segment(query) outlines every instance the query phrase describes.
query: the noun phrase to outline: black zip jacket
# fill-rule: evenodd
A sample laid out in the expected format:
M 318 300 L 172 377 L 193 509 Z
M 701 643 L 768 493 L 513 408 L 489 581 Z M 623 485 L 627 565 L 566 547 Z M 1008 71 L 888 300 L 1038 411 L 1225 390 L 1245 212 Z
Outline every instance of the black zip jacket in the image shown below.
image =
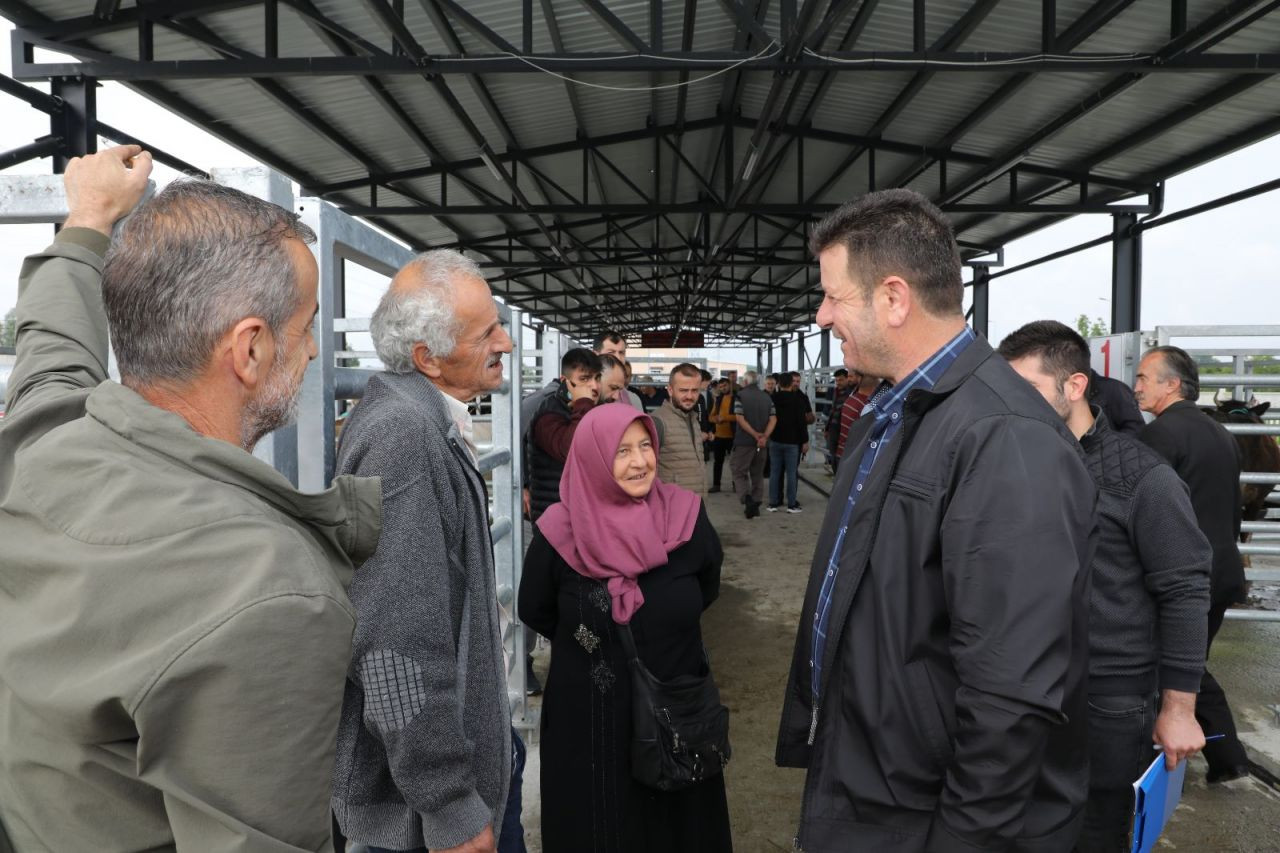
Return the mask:
M 979 338 L 958 357 L 931 392 L 917 388 L 906 399 L 903 427 L 871 473 L 849 523 L 831 607 L 818 704 L 812 698 L 809 660 L 815 603 L 857 464 L 841 465 L 817 546 L 783 709 L 777 753 L 779 765 L 808 767 L 798 843 L 808 853 L 831 851 L 1070 851 L 1078 836 L 1088 786 L 1086 697 L 1088 580 L 1095 540 L 1096 493 L 1077 440 L 1039 395 Z M 850 456 L 860 453 L 873 419 L 864 417 L 849 434 Z
M 1166 459 L 1189 489 L 1198 524 L 1211 545 L 1214 554 L 1211 581 L 1211 598 L 1215 607 L 1235 603 L 1243 596 L 1245 581 L 1242 559 L 1237 546 L 1243 511 L 1239 482 L 1241 466 L 1239 446 L 1235 438 L 1191 401 L 1182 400 L 1172 404 L 1139 434 L 1139 439 Z
M 1105 413 L 1113 430 L 1122 434 L 1135 436 L 1144 428 L 1145 423 L 1133 391 L 1129 386 L 1118 380 L 1101 375 L 1090 369 L 1090 379 L 1087 391 L 1087 396 L 1091 406 L 1099 408 Z
M 529 461 L 530 519 L 534 523 L 548 507 L 560 501 L 559 487 L 565 463 L 557 459 L 540 446 L 534 438 L 533 424 L 543 417 L 559 417 L 569 421 L 573 414 L 565 398 L 562 387 L 558 385 L 554 392 L 546 396 L 532 417 L 526 443 L 525 454 Z
M 1095 426 L 1081 438 L 1091 476 L 1099 489 L 1099 535 L 1091 579 L 1089 693 L 1121 695 L 1150 693 L 1158 688 L 1198 693 L 1204 667 L 1212 549 L 1197 524 L 1187 487 L 1161 456 L 1138 440 L 1115 432 L 1104 413 L 1095 408 Z

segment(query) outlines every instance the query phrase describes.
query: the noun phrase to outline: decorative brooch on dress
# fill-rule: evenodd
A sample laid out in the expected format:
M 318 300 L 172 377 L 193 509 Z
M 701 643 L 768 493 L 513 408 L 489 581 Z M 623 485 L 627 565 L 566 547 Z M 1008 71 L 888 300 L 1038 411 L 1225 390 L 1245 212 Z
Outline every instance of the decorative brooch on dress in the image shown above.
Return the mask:
M 589 600 L 596 608 L 603 612 L 609 612 L 611 605 L 611 598 L 606 588 L 601 585 L 594 586 L 589 594 Z
M 605 693 L 610 689 L 614 682 L 616 677 L 611 668 L 605 660 L 600 660 L 591 668 L 590 675 L 594 684 L 601 693 Z
M 584 625 L 580 623 L 574 634 L 575 639 L 589 654 L 593 653 L 599 646 L 600 642 L 600 638 Z

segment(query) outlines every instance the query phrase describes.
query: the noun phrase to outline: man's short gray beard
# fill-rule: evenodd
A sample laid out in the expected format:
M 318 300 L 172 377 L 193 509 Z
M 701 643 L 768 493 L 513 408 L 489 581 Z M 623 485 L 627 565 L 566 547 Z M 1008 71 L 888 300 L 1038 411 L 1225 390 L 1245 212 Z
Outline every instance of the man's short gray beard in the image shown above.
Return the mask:
M 294 381 L 289 369 L 289 352 L 282 346 L 277 349 L 276 359 L 271 372 L 261 391 L 247 403 L 241 421 L 241 447 L 250 453 L 261 439 L 275 430 L 290 424 L 296 421 L 302 385 L 302 380 Z

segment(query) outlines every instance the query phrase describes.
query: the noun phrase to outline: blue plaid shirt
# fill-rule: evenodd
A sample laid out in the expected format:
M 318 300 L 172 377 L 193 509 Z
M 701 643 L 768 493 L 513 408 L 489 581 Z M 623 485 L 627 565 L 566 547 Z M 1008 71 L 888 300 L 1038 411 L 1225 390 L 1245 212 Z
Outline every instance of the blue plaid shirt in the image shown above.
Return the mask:
M 932 389 L 947 369 L 976 337 L 968 326 L 897 385 L 881 384 L 861 413 L 862 418 L 874 417 L 875 424 L 867 438 L 863 454 L 849 494 L 816 603 L 811 654 L 812 686 L 815 714 L 820 690 L 822 661 L 834 588 L 839 571 L 839 560 L 852 514 L 866 482 L 882 450 L 890 443 L 901 427 L 906 398 L 913 389 Z

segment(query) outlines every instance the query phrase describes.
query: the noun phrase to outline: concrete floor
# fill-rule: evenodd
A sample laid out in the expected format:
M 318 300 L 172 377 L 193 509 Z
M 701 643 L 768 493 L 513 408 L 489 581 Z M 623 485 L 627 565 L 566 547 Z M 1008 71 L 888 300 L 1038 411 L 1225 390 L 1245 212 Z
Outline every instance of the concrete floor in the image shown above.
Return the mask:
M 704 614 L 703 631 L 724 702 L 731 708 L 734 757 L 725 774 L 736 849 L 742 853 L 790 850 L 798 816 L 803 773 L 773 766 L 773 751 L 779 709 L 812 548 L 825 508 L 825 498 L 802 483 L 799 498 L 805 509 L 801 515 L 767 514 L 750 521 L 744 519 L 732 492 L 708 496 L 707 507 L 726 547 L 721 599 Z M 1196 758 L 1189 769 L 1184 796 L 1158 848 L 1210 853 L 1280 851 L 1280 792 L 1251 778 L 1209 788 L 1204 781 L 1204 762 Z M 1268 706 L 1280 704 L 1280 623 L 1227 622 L 1218 636 L 1210 666 L 1229 696 L 1244 743 L 1258 762 L 1280 776 L 1280 721 Z M 530 853 L 540 853 L 537 743 L 531 741 L 523 791 L 526 838 Z M 534 652 L 538 673 L 546 673 L 548 649 Z M 831 481 L 819 468 L 808 475 L 823 487 Z

